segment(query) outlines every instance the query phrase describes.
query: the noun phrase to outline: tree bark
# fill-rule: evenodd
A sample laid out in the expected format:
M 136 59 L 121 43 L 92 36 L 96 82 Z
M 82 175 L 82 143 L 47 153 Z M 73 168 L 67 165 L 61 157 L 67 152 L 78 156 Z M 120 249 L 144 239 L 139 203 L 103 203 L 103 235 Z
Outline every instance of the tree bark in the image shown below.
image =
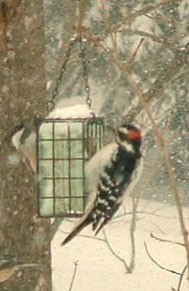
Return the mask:
M 0 2 L 0 81 L 1 85 L 0 90 L 0 187 L 0 218 L 1 222 L 0 231 L 0 257 L 11 256 L 15 257 L 18 263 L 29 264 L 35 264 L 28 267 L 18 268 L 16 272 L 1 284 L 1 290 L 28 291 L 38 290 L 43 291 L 51 290 L 51 264 L 50 243 L 51 239 L 49 219 L 40 219 L 37 215 L 37 204 L 36 183 L 31 170 L 24 165 L 18 167 L 12 166 L 15 164 L 9 162 L 13 149 L 11 142 L 11 130 L 20 122 L 27 119 L 30 124 L 34 118 L 40 115 L 44 115 L 46 90 L 45 85 L 44 60 L 44 34 L 43 11 L 42 1 L 18 0 L 9 0 Z

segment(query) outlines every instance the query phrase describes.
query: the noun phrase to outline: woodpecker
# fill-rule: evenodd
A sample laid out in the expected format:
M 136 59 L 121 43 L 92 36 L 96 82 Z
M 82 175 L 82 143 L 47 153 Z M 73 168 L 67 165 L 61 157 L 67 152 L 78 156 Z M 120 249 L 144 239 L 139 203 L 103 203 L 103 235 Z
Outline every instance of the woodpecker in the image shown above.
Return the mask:
M 31 167 L 33 172 L 35 173 L 37 169 L 36 158 L 36 134 L 35 132 L 31 132 L 29 128 L 25 125 L 22 123 L 15 127 L 14 129 L 14 133 L 12 136 L 12 142 L 15 148 L 22 157 L 24 161 L 30 162 L 29 163 L 30 167 Z
M 85 182 L 86 186 L 85 190 L 88 197 L 88 201 L 85 213 L 77 223 L 71 232 L 62 243 L 62 246 L 66 244 L 71 240 L 85 227 L 90 224 L 92 224 L 92 228 L 96 235 L 101 229 L 105 225 L 110 221 L 120 206 L 124 198 L 124 194 L 131 192 L 139 180 L 143 165 L 143 161 L 140 149 L 142 141 L 142 138 L 140 129 L 133 125 L 129 124 L 123 124 L 116 130 L 115 141 L 114 143 L 109 144 L 97 152 L 86 164 Z
M 28 162 L 34 174 L 37 170 L 36 149 L 36 132 L 31 131 L 23 122 L 14 128 L 12 136 L 12 142 L 15 148 L 22 157 L 24 161 Z M 85 118 L 89 118 L 95 115 L 93 111 L 85 104 L 76 104 L 78 105 L 63 107 L 59 107 L 58 105 L 44 118 L 49 119 L 64 119 Z M 52 135 L 52 127 L 48 123 L 42 122 L 39 129 L 40 134 L 48 134 Z M 62 135 L 67 134 L 68 124 L 58 123 L 56 127 L 56 134 Z M 77 138 L 81 133 L 81 128 L 76 125 L 72 127 L 72 138 L 74 133 Z

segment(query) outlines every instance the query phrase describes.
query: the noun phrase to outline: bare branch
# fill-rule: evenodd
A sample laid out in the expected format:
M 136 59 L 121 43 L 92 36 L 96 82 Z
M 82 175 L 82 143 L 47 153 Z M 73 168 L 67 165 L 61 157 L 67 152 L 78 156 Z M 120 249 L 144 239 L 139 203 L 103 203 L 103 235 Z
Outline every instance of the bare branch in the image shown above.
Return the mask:
M 70 284 L 69 291 L 71 291 L 76 277 L 78 266 L 78 261 L 74 262 L 74 269 L 72 279 Z
M 86 235 L 78 234 L 77 236 L 90 239 L 97 240 L 99 241 L 106 242 L 105 239 L 102 239 L 95 236 Z M 65 234 L 69 234 L 70 233 L 62 230 L 58 230 L 61 232 Z
M 126 268 L 127 273 L 132 273 L 133 270 L 135 265 L 136 246 L 135 243 L 135 235 L 134 235 L 136 228 L 136 220 L 137 208 L 139 200 L 139 195 L 136 197 L 132 197 L 132 217 L 130 227 L 130 231 L 131 249 L 131 255 L 130 262 L 128 265 L 125 260 L 116 253 L 112 247 L 108 239 L 106 234 L 105 229 L 103 229 L 103 233 L 105 237 L 105 241 L 112 254 L 119 260 L 123 263 L 125 268 Z
M 168 49 L 173 52 L 176 52 L 178 50 L 178 46 L 177 48 L 174 43 L 173 43 L 168 39 L 164 37 L 161 35 L 158 36 L 153 33 L 148 32 L 140 30 L 136 30 L 126 29 L 124 28 L 120 30 L 117 32 L 126 33 L 128 35 L 135 35 L 140 36 L 145 39 L 146 38 L 150 39 L 154 42 L 161 44 L 162 44 Z
M 135 238 L 136 222 L 137 210 L 139 199 L 139 195 L 136 197 L 132 197 L 132 218 L 130 227 L 130 231 L 131 247 L 131 258 L 129 266 L 130 273 L 134 270 L 135 262 L 136 251 Z
M 185 267 L 184 267 L 179 280 L 178 286 L 176 291 L 180 291 L 181 289 L 180 290 L 182 282 L 182 281 L 185 273 L 187 269 L 187 265 L 186 263 Z
M 165 242 L 172 243 L 177 245 L 184 246 L 184 245 L 185 244 L 181 243 L 174 241 L 163 239 L 160 238 L 156 236 L 152 233 L 151 232 L 150 236 L 155 239 L 161 242 Z
M 169 269 L 165 267 L 164 267 L 155 260 L 152 256 L 149 251 L 146 243 L 144 243 L 145 249 L 148 256 L 153 263 L 161 269 L 162 269 L 171 273 L 181 276 L 181 273 L 178 272 L 171 269 Z
M 111 252 L 118 260 L 122 262 L 127 272 L 130 273 L 130 270 L 125 260 L 115 252 L 110 243 L 108 239 L 104 228 L 103 227 L 103 232 L 105 239 L 105 241 L 108 247 Z
M 144 41 L 144 37 L 143 39 L 142 37 L 138 45 L 137 46 L 137 47 L 133 54 L 128 62 L 128 70 L 130 71 L 131 70 L 137 56 L 139 50 Z
M 112 27 L 112 31 L 116 31 L 127 21 L 131 19 L 134 19 L 140 16 L 145 15 L 148 13 L 158 9 L 158 8 L 168 6 L 166 5 L 172 4 L 178 2 L 178 0 L 165 0 L 153 5 L 147 5 L 138 10 L 136 10 L 133 12 L 132 12 L 124 17 L 122 19 L 120 22 Z

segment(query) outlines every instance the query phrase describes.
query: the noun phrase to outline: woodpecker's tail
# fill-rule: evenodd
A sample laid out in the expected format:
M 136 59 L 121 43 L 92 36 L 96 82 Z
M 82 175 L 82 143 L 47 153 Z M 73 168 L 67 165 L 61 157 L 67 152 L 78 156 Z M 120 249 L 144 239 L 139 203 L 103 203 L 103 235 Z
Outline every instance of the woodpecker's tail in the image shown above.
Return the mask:
M 61 244 L 61 246 L 63 246 L 69 242 L 71 240 L 85 227 L 92 222 L 91 215 L 90 216 L 91 212 L 90 211 L 86 211 L 88 212 L 84 214 L 75 226 L 71 232 L 65 239 Z

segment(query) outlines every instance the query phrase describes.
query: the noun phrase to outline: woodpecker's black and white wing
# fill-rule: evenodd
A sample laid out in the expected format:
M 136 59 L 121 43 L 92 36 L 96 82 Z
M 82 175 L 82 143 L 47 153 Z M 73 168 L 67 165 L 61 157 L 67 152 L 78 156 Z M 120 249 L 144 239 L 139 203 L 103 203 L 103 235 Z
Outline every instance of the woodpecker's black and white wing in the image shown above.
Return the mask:
M 76 225 L 72 231 L 63 242 L 62 245 L 66 244 L 86 226 L 92 223 L 92 228 L 95 232 L 96 235 L 100 230 L 112 217 L 118 209 L 123 200 L 124 194 L 132 191 L 138 180 L 142 169 L 142 162 L 140 150 L 141 138 L 140 132 L 135 128 L 126 126 L 119 128 L 115 143 L 108 145 L 98 152 L 86 165 L 86 191 L 89 195 L 89 201 L 87 205 L 86 212 Z
M 139 156 L 137 156 L 132 152 L 127 152 L 119 148 L 114 152 L 114 154 L 110 163 L 105 167 L 104 172 L 101 176 L 99 182 L 97 190 L 97 195 L 94 204 L 94 208 L 91 214 L 92 218 L 92 226 L 95 231 L 96 235 L 101 229 L 112 217 L 118 209 L 123 201 L 125 192 L 128 194 L 136 183 L 137 174 L 139 166 Z
M 99 151 L 86 163 L 85 176 L 85 192 L 86 190 L 87 201 L 86 210 L 84 214 L 75 225 L 72 231 L 63 242 L 62 245 L 64 245 L 70 241 L 73 238 L 86 226 L 92 222 L 92 218 L 91 213 L 94 213 L 93 212 L 95 205 L 97 194 L 99 181 L 100 181 L 101 174 L 104 170 L 105 167 L 109 162 L 113 152 L 117 149 L 117 145 L 118 144 L 114 143 L 106 146 Z

